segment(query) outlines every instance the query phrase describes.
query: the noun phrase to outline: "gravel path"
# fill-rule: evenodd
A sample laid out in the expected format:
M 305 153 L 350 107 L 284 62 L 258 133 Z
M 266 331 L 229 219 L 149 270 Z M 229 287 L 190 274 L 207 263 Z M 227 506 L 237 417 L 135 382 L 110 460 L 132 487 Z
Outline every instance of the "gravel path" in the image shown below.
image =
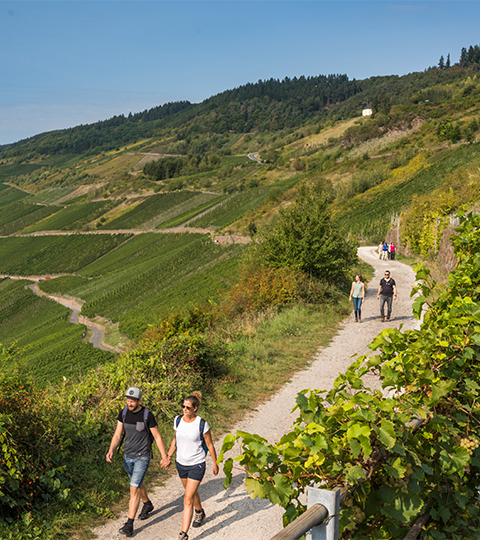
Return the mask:
M 359 249 L 359 256 L 375 268 L 375 275 L 367 289 L 366 300 L 362 308 L 362 323 L 355 323 L 352 315 L 341 324 L 338 332 L 328 347 L 320 349 L 309 368 L 296 374 L 278 393 L 247 416 L 232 431 L 241 430 L 262 435 L 273 443 L 289 430 L 296 416 L 291 414 L 297 392 L 310 388 L 330 390 L 338 374 L 345 371 L 351 361 L 352 354 L 366 354 L 370 342 L 385 326 L 398 327 L 403 324 L 404 329 L 419 328 L 419 322 L 412 317 L 410 292 L 414 282 L 414 273 L 409 267 L 397 261 L 380 261 L 374 247 L 363 247 Z M 268 539 L 282 529 L 282 509 L 264 500 L 251 500 L 247 494 L 243 482 L 244 475 L 240 471 L 236 473 L 228 490 L 223 489 L 224 476 L 222 470 L 216 478 L 211 472 L 211 460 L 207 458 L 207 473 L 199 491 L 208 518 L 200 529 L 189 529 L 190 540 L 211 540 L 220 539 L 235 540 Z M 177 540 L 181 527 L 181 517 L 183 506 L 183 491 L 178 476 L 174 475 L 150 495 L 156 509 L 147 521 L 135 521 L 135 537 L 144 540 Z M 388 323 L 382 323 L 379 318 L 379 303 L 376 299 L 377 287 L 385 269 L 389 269 L 397 284 L 398 298 L 393 304 L 392 320 Z M 118 520 L 109 522 L 93 531 L 99 540 L 106 540 L 123 537 L 117 532 L 126 520 L 126 510 Z M 216 445 L 218 451 L 221 445 L 219 440 Z M 376 384 L 372 379 L 370 386 Z M 167 438 L 166 445 L 171 439 Z

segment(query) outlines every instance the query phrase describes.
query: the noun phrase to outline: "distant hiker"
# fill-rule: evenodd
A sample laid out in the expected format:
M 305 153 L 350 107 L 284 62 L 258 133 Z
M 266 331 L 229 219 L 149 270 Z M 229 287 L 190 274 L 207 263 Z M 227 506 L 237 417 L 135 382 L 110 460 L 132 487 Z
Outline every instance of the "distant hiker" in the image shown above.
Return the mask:
M 127 406 L 119 412 L 117 419 L 117 426 L 111 441 L 109 450 L 106 456 L 106 461 L 111 462 L 115 450 L 123 441 L 123 432 L 125 437 L 124 460 L 124 467 L 130 479 L 130 497 L 128 519 L 124 526 L 118 531 L 128 537 L 133 536 L 133 525 L 141 498 L 144 504 L 139 515 L 140 520 L 146 519 L 153 510 L 154 506 L 148 497 L 144 482 L 144 478 L 151 460 L 151 447 L 154 439 L 162 457 L 161 466 L 169 467 L 170 461 L 165 450 L 164 444 L 158 429 L 156 420 L 151 412 L 141 405 L 142 391 L 138 388 L 132 387 L 127 390 L 126 397 Z
M 194 391 L 193 394 L 185 398 L 182 407 L 184 415 L 175 417 L 174 424 L 175 435 L 168 453 L 168 459 L 177 451 L 176 464 L 177 471 L 185 490 L 183 515 L 182 520 L 182 529 L 179 535 L 179 540 L 188 540 L 188 532 L 192 519 L 194 508 L 195 514 L 192 526 L 197 527 L 201 526 L 206 516 L 202 506 L 198 491 L 199 486 L 204 476 L 206 468 L 206 455 L 208 450 L 213 460 L 213 475 L 217 475 L 219 471 L 215 449 L 213 445 L 210 428 L 207 422 L 196 414 L 200 406 L 202 394 Z
M 383 260 L 387 260 L 388 256 L 388 243 L 386 242 L 385 241 L 383 245 L 382 258 Z
M 396 247 L 394 243 L 391 243 L 390 246 L 390 258 L 391 260 L 395 260 Z
M 383 255 L 383 242 L 380 242 L 380 243 L 378 247 L 379 259 L 382 259 Z
M 361 322 L 361 308 L 362 304 L 365 300 L 365 286 L 361 274 L 357 274 L 355 277 L 355 281 L 352 284 L 349 298 L 349 302 L 353 298 L 354 311 L 355 317 L 355 322 Z
M 387 305 L 387 313 L 386 320 L 389 321 L 391 316 L 392 306 L 392 302 L 397 296 L 397 292 L 396 283 L 394 279 L 390 277 L 390 271 L 386 270 L 384 275 L 385 277 L 381 279 L 378 289 L 377 296 L 377 300 L 380 299 L 380 311 L 381 321 L 383 322 L 385 319 L 384 308 L 386 302 Z

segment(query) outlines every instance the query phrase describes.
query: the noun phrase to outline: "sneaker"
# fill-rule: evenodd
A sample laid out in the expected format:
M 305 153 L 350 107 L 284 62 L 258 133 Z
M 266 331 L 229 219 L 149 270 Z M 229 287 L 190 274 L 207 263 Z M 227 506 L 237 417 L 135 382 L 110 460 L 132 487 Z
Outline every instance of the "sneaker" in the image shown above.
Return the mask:
M 389 321 L 390 321 L 390 317 L 387 317 L 386 320 Z
M 123 527 L 119 529 L 119 532 L 127 537 L 132 537 L 133 535 L 133 524 L 127 522 Z
M 202 524 L 206 516 L 205 512 L 203 509 L 199 512 L 195 510 L 195 516 L 192 525 L 192 527 L 200 527 Z
M 141 511 L 138 517 L 140 520 L 144 520 L 148 518 L 150 513 L 154 510 L 154 506 L 150 500 L 145 503 L 144 503 Z
M 181 531 L 179 535 L 178 540 L 188 540 L 188 534 L 183 531 Z
M 385 318 L 383 317 L 381 317 L 381 321 L 384 322 Z

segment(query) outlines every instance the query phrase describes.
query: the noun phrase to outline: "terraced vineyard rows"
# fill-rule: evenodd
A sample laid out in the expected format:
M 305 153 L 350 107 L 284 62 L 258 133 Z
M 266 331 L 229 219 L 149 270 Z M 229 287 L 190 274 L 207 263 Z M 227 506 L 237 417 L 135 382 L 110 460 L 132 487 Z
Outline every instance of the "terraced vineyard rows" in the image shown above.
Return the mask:
M 242 192 L 239 192 L 233 195 L 223 203 L 201 217 L 189 223 L 190 226 L 199 228 L 214 227 L 223 227 L 232 223 L 244 215 L 247 211 L 251 210 L 263 202 L 268 196 L 269 188 L 262 187 Z
M 80 235 L 62 236 L 18 237 L 0 238 L 0 274 L 22 276 L 67 273 L 73 273 L 84 266 L 92 262 L 122 243 L 130 237 L 130 235 L 122 234 L 114 235 Z
M 17 201 L 19 202 L 12 203 L 2 208 L 0 214 L 0 236 L 7 236 L 23 230 L 32 224 L 44 219 L 56 211 L 54 207 L 48 206 L 39 206 L 39 205 L 22 201 Z
M 101 216 L 117 204 L 112 201 L 80 203 L 65 208 L 57 207 L 48 207 L 51 208 L 56 208 L 57 212 L 52 216 L 28 228 L 24 232 L 32 232 L 48 230 L 79 230 L 87 224 Z
M 480 143 L 463 145 L 455 149 L 451 149 L 439 152 L 430 158 L 425 167 L 414 174 L 406 176 L 402 182 L 389 183 L 388 181 L 362 195 L 356 197 L 345 204 L 345 209 L 335 217 L 340 225 L 351 231 L 356 230 L 366 237 L 373 237 L 382 233 L 388 229 L 391 215 L 409 205 L 414 197 L 429 193 L 441 185 L 448 176 L 453 171 L 464 165 L 474 166 L 477 162 L 480 166 Z
M 151 196 L 121 216 L 105 224 L 102 228 L 111 230 L 120 229 L 135 229 L 142 228 L 142 225 L 155 218 L 161 219 L 161 215 L 169 210 L 199 194 L 199 192 L 187 191 L 168 193 Z

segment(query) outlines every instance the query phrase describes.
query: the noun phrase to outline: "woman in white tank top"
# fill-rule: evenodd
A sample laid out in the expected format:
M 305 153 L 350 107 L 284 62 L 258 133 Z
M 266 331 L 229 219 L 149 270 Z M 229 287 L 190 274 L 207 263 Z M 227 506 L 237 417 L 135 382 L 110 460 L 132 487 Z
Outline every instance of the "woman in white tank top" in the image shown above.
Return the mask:
M 183 401 L 183 415 L 175 418 L 174 423 L 175 435 L 168 453 L 169 458 L 177 451 L 176 464 L 177 471 L 185 489 L 182 529 L 179 535 L 179 540 L 188 540 L 188 532 L 192 519 L 194 508 L 195 514 L 192 526 L 199 527 L 203 522 L 206 516 L 198 493 L 198 489 L 205 473 L 207 451 L 206 453 L 205 445 L 213 460 L 213 475 L 217 475 L 219 471 L 216 453 L 212 440 L 210 426 L 197 414 L 202 396 L 200 392 L 194 392 Z

